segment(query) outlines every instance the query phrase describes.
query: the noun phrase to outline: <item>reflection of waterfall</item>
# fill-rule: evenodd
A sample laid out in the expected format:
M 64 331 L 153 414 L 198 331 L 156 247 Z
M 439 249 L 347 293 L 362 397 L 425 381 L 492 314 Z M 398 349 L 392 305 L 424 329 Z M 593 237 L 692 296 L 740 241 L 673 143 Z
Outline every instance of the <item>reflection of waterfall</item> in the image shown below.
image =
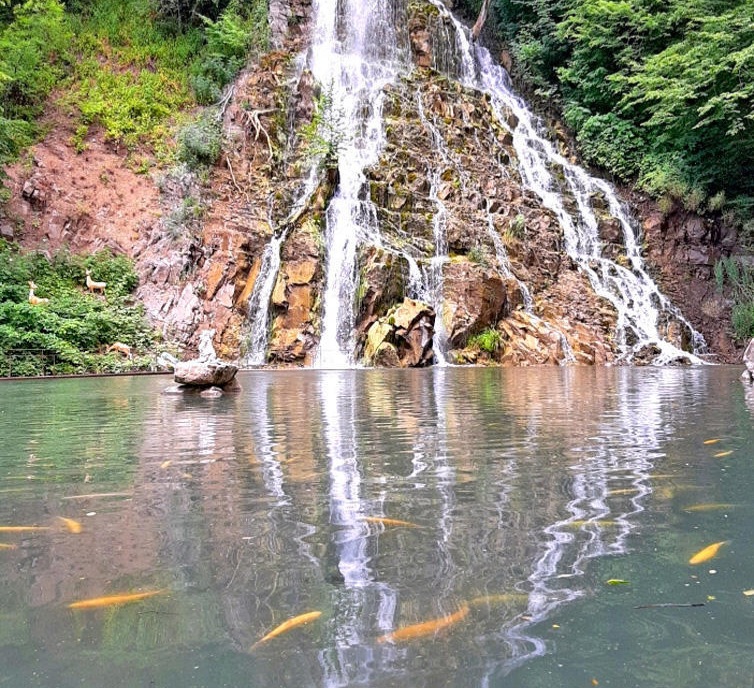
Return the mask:
M 592 177 L 558 153 L 552 144 L 538 133 L 538 125 L 523 101 L 511 91 L 508 73 L 494 62 L 486 49 L 469 40 L 466 30 L 441 3 L 431 0 L 445 20 L 455 26 L 455 48 L 459 56 L 461 79 L 465 85 L 487 93 L 501 125 L 509 129 L 505 113 L 511 112 L 517 123 L 512 129 L 513 143 L 518 156 L 520 171 L 524 182 L 556 216 L 564 233 L 566 251 L 588 277 L 596 293 L 609 301 L 617 311 L 617 342 L 621 356 L 627 360 L 647 346 L 653 346 L 660 352 L 654 361 L 659 364 L 667 363 L 680 357 L 695 363 L 703 362 L 674 346 L 660 331 L 674 321 L 680 323 L 691 338 L 695 354 L 705 348 L 704 340 L 683 317 L 679 310 L 662 295 L 644 268 L 632 220 L 608 183 Z M 621 225 L 625 255 L 625 265 L 602 256 L 602 245 L 598 231 L 599 222 L 595 204 L 601 197 L 607 204 L 610 214 Z M 575 209 L 571 210 L 569 199 L 575 203 Z
M 566 506 L 571 515 L 541 529 L 545 539 L 540 553 L 534 562 L 528 581 L 530 592 L 526 619 L 507 630 L 506 638 L 516 650 L 501 671 L 507 673 L 524 662 L 546 653 L 546 643 L 527 632 L 529 628 L 548 618 L 558 607 L 586 594 L 581 581 L 587 560 L 598 557 L 623 554 L 628 551 L 628 538 L 637 528 L 636 517 L 645 509 L 644 500 L 652 491 L 649 483 L 651 471 L 663 456 L 660 447 L 667 438 L 667 429 L 663 419 L 666 385 L 662 375 L 644 382 L 639 405 L 632 379 L 629 373 L 619 376 L 613 411 L 607 409 L 598 422 L 602 429 L 596 435 L 590 434 L 586 445 L 572 447 L 569 452 L 577 461 L 571 465 L 570 493 L 572 497 Z M 566 384 L 573 375 L 567 370 Z
M 383 0 L 368 3 L 364 0 L 319 0 L 314 3 L 315 23 L 310 70 L 319 83 L 329 90 L 333 105 L 338 110 L 336 119 L 343 130 L 338 158 L 339 186 L 327 209 L 326 218 L 326 283 L 323 296 L 323 311 L 320 343 L 317 360 L 321 368 L 341 368 L 351 365 L 353 348 L 354 304 L 357 283 L 356 258 L 357 243 L 366 239 L 376 245 L 381 245 L 375 209 L 364 193 L 365 181 L 364 168 L 376 162 L 384 143 L 382 120 L 383 87 L 395 80 L 400 70 L 406 66 L 408 38 L 406 22 L 396 9 L 402 5 Z
M 264 377 L 253 388 L 252 423 L 251 427 L 256 440 L 256 453 L 262 465 L 262 478 L 267 491 L 276 501 L 274 506 L 279 506 L 289 503 L 290 499 L 284 490 L 284 475 L 275 449 L 269 405 L 269 393 L 270 381 Z
M 326 686 L 340 686 L 355 683 L 367 683 L 374 664 L 373 648 L 365 633 L 374 623 L 373 613 L 383 626 L 393 614 L 396 603 L 394 592 L 386 585 L 375 582 L 370 566 L 368 527 L 363 518 L 367 514 L 362 493 L 362 480 L 358 449 L 359 444 L 355 431 L 355 405 L 357 401 L 351 389 L 352 379 L 349 374 L 332 371 L 321 378 L 321 397 L 329 474 L 330 523 L 335 529 L 332 537 L 339 570 L 343 581 L 344 589 L 335 591 L 336 623 L 333 647 L 319 654 Z

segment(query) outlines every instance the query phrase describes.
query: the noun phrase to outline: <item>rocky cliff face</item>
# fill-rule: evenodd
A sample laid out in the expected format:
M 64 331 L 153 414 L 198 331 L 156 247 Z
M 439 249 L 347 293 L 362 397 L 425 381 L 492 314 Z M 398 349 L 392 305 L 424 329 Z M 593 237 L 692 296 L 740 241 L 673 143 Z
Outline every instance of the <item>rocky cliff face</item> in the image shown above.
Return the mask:
M 128 169 L 120 152 L 104 145 L 94 132 L 82 159 L 66 143 L 64 119 L 56 123 L 58 134 L 37 146 L 26 163 L 11 170 L 15 190 L 2 231 L 33 249 L 87 251 L 106 246 L 135 257 L 141 278 L 138 296 L 166 338 L 192 350 L 200 329 L 216 329 L 215 347 L 222 358 L 242 358 L 247 352 L 251 321 L 250 301 L 265 263 L 265 250 L 273 236 L 283 237 L 279 268 L 270 297 L 267 360 L 272 365 L 310 365 L 319 340 L 324 282 L 324 223 L 328 204 L 339 179 L 325 164 L 308 187 L 310 141 L 302 132 L 315 114 L 319 88 L 293 58 L 306 46 L 310 9 L 307 3 L 277 1 L 270 10 L 274 50 L 240 76 L 224 114 L 225 150 L 204 184 L 184 170 L 161 176 L 158 184 Z M 449 61 L 436 38 L 443 19 L 430 7 L 417 2 L 410 5 L 411 48 L 415 69 L 387 89 L 384 111 L 386 142 L 378 163 L 367 170 L 365 191 L 374 205 L 384 241 L 380 245 L 365 243 L 357 251 L 356 354 L 369 365 L 420 366 L 431 364 L 437 336 L 436 315 L 441 319 L 446 356 L 450 361 L 515 365 L 572 363 L 602 364 L 616 361 L 615 308 L 597 294 L 563 249 L 563 232 L 556 218 L 522 183 L 510 131 L 498 125 L 487 96 L 464 87 L 432 68 Z M 741 355 L 729 329 L 729 305 L 715 287 L 711 271 L 716 260 L 734 248 L 735 239 L 695 216 L 681 211 L 662 212 L 647 199 L 633 198 L 644 234 L 645 256 L 657 283 L 708 341 L 714 361 L 732 362 Z M 414 267 L 427 268 L 435 254 L 438 221 L 448 249 L 440 274 L 443 297 L 440 312 L 411 296 Z M 605 253 L 618 262 L 626 259 L 620 229 L 606 211 L 598 229 Z M 670 319 L 665 325 L 667 338 L 688 348 L 683 328 Z

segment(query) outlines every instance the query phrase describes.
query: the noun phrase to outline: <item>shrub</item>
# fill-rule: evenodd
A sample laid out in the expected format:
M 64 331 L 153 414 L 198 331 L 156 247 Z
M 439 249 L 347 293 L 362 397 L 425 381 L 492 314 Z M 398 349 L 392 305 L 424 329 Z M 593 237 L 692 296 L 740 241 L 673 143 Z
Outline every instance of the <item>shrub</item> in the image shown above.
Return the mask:
M 491 355 L 498 351 L 502 345 L 502 339 L 499 331 L 493 328 L 488 328 L 477 334 L 470 337 L 467 343 L 467 347 L 476 348 Z
M 213 165 L 220 153 L 222 144 L 222 137 L 221 124 L 214 110 L 210 109 L 201 114 L 198 118 L 183 128 L 178 135 L 178 149 L 177 156 L 180 161 L 185 163 L 192 171 Z
M 148 359 L 132 362 L 97 353 L 115 340 L 143 349 L 150 348 L 154 338 L 141 306 L 131 305 L 129 301 L 131 292 L 137 284 L 137 277 L 130 262 L 126 258 L 102 252 L 89 256 L 77 256 L 62 252 L 49 261 L 41 254 L 22 254 L 13 246 L 0 241 L 0 374 L 9 375 L 116 370 L 133 365 L 145 365 Z M 107 281 L 106 298 L 90 294 L 84 290 L 85 271 L 88 267 L 99 280 Z M 38 285 L 37 294 L 50 299 L 46 305 L 32 306 L 27 300 L 29 279 Z

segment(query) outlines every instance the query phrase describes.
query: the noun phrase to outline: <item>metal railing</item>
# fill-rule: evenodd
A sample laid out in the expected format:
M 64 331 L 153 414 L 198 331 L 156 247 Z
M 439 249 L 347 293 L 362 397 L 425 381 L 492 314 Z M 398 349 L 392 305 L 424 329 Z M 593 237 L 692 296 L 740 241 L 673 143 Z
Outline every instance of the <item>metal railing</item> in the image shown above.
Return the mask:
M 43 376 L 54 375 L 54 368 L 57 364 L 57 353 L 53 350 L 41 348 L 29 348 L 25 349 L 8 349 L 0 355 L 0 377 Z M 42 370 L 41 374 L 37 371 Z

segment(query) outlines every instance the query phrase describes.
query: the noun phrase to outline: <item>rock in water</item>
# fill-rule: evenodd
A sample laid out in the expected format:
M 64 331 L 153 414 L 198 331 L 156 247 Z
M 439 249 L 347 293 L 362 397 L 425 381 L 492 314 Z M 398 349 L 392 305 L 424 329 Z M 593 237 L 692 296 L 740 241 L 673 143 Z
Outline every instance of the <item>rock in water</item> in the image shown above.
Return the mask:
M 176 383 L 196 387 L 216 387 L 221 388 L 233 381 L 238 370 L 236 365 L 221 360 L 217 357 L 212 344 L 212 339 L 214 335 L 214 330 L 206 330 L 200 334 L 199 358 L 175 364 L 174 369 L 174 379 Z
M 746 371 L 742 375 L 742 377 L 750 382 L 754 382 L 754 338 L 752 338 L 745 349 L 743 356 L 743 361 L 746 367 Z
M 195 386 L 203 386 L 208 387 L 213 386 L 222 387 L 233 380 L 238 370 L 238 366 L 220 361 L 212 362 L 206 362 L 196 359 L 179 363 L 174 368 L 174 379 L 176 383 Z

